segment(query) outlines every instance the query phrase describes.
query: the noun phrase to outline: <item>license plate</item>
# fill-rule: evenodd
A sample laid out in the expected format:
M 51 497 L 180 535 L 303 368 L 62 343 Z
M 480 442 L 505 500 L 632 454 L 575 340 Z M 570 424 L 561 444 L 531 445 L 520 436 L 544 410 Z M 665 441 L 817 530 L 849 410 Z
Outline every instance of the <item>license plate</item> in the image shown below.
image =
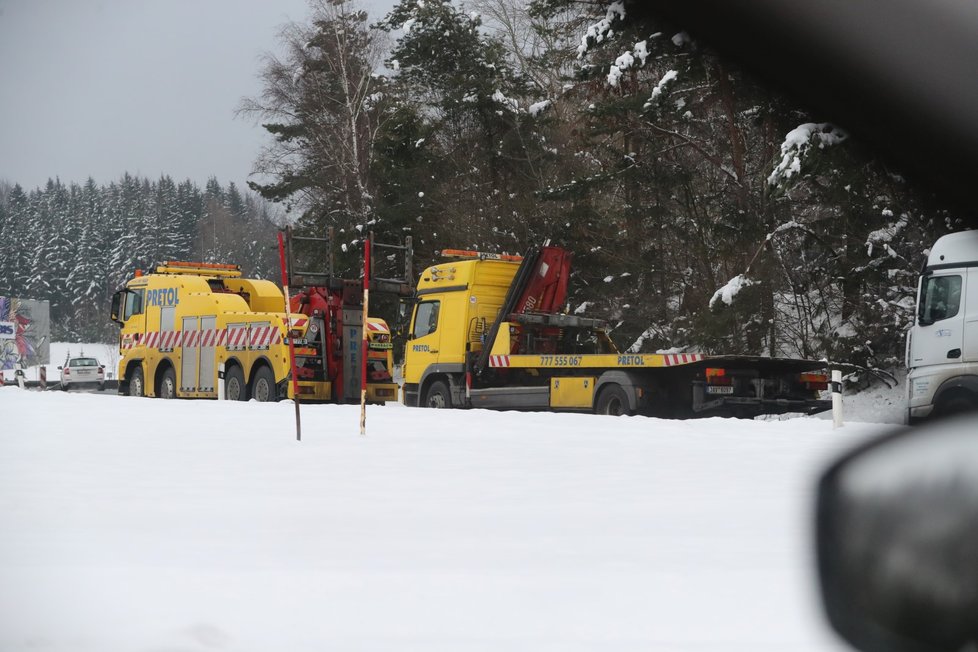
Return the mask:
M 733 386 L 707 386 L 706 389 L 707 394 L 733 394 Z

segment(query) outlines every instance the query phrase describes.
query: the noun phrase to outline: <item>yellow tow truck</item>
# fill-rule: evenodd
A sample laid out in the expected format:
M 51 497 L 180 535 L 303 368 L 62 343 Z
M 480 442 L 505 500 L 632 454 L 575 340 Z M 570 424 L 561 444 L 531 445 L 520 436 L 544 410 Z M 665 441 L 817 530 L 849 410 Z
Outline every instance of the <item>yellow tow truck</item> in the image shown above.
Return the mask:
M 637 354 L 618 352 L 602 320 L 557 312 L 566 298 L 571 255 L 559 247 L 546 246 L 533 249 L 524 257 L 455 250 L 441 252 L 450 260 L 428 268 L 421 275 L 412 298 L 413 312 L 405 346 L 403 400 L 408 406 L 578 411 L 617 415 L 638 413 L 679 418 L 716 415 L 750 417 L 763 413 L 818 412 L 831 408 L 831 401 L 819 399 L 819 392 L 828 388 L 823 361 L 689 353 Z

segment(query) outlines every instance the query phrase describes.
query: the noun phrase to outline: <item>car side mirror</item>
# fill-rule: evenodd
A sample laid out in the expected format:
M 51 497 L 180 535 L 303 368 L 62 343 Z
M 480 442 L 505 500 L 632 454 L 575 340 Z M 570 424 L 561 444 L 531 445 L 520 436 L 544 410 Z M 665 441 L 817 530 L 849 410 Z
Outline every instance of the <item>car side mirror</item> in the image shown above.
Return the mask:
M 831 625 L 851 644 L 865 652 L 956 652 L 978 644 L 978 412 L 963 417 L 893 434 L 866 444 L 839 460 L 823 475 L 818 486 L 816 513 L 816 538 L 818 571 L 824 606 Z
M 63 368 L 63 366 L 58 366 L 57 368 L 58 370 L 62 370 Z

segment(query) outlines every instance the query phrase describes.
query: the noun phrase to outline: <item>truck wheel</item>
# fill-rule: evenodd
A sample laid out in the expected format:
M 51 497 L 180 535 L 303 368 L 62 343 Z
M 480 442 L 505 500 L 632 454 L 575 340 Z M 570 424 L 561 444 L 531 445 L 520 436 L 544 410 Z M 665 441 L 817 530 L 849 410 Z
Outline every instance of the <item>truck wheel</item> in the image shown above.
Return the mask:
M 937 417 L 943 417 L 957 415 L 975 410 L 978 405 L 976 402 L 961 394 L 957 394 L 940 402 L 937 409 Z
M 171 399 L 176 398 L 176 389 L 175 372 L 172 367 L 168 367 L 164 372 L 160 382 L 160 386 L 157 393 L 157 396 L 164 399 Z
M 144 375 L 140 366 L 137 366 L 132 373 L 129 382 L 129 396 L 136 397 L 141 397 L 145 396 Z
M 595 408 L 596 414 L 616 416 L 628 415 L 632 412 L 629 407 L 628 397 L 624 389 L 619 384 L 609 384 L 600 392 Z
M 275 386 L 274 377 L 269 367 L 261 366 L 255 373 L 252 383 L 252 398 L 260 402 L 271 402 L 275 400 Z
M 452 408 L 451 394 L 448 387 L 444 381 L 436 381 L 428 388 L 423 405 L 430 408 Z
M 225 376 L 225 399 L 235 401 L 244 401 L 248 399 L 246 385 L 241 367 L 235 365 L 227 369 Z

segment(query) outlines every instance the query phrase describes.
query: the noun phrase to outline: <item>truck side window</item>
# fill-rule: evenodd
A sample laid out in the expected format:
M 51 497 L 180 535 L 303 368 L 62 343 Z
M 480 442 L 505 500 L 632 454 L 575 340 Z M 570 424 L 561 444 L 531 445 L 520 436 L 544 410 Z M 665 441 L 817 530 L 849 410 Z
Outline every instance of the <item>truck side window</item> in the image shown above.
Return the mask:
M 413 338 L 419 338 L 425 336 L 435 331 L 437 326 L 440 301 L 431 301 L 419 303 L 415 314 L 415 320 L 413 332 Z
M 956 316 L 960 308 L 962 276 L 938 276 L 927 278 L 921 298 L 920 315 L 920 322 L 925 325 Z
M 145 293 L 145 289 L 139 289 L 137 290 L 130 290 L 126 292 L 125 305 L 123 320 L 127 320 L 134 315 L 143 314 L 143 301 Z

